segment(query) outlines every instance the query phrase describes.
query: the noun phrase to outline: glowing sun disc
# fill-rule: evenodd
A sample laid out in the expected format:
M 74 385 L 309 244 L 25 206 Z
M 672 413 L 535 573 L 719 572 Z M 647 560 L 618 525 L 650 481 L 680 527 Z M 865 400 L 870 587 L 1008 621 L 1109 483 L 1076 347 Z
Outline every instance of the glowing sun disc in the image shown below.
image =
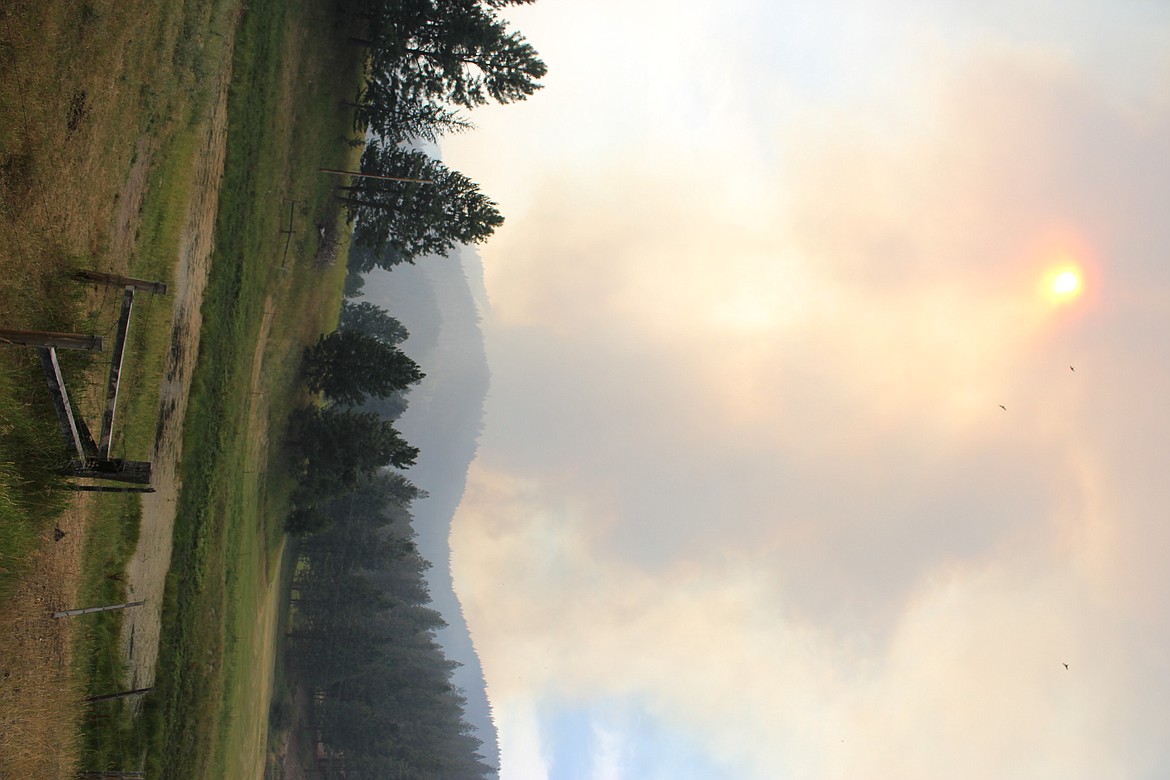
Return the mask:
M 1049 299 L 1055 303 L 1067 303 L 1077 299 L 1083 291 L 1083 281 L 1080 269 L 1072 265 L 1063 265 L 1052 269 L 1045 276 L 1044 289 Z
M 1052 291 L 1057 295 L 1063 296 L 1076 292 L 1080 286 L 1080 279 L 1076 272 L 1069 270 L 1064 270 L 1057 274 L 1052 283 Z

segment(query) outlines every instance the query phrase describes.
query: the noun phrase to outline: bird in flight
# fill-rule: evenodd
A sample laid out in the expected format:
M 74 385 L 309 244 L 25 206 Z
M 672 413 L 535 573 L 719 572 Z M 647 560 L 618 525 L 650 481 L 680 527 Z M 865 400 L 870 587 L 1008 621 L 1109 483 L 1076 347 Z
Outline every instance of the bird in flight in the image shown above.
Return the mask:
M 1064 668 L 1068 671 L 1069 667 L 1068 663 L 1063 663 Z
M 1005 406 L 1002 404 L 1000 404 L 999 407 L 1005 411 L 1006 411 L 1006 406 Z
M 1075 367 L 1074 367 L 1070 365 L 1070 371 L 1075 372 Z

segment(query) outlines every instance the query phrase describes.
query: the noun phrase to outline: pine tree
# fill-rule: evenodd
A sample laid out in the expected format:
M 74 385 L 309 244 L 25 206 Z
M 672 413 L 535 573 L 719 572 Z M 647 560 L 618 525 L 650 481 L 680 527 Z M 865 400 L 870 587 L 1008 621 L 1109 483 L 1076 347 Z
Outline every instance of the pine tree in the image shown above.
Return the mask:
M 384 309 L 372 303 L 364 301 L 360 302 L 343 301 L 339 321 L 339 330 L 354 330 L 376 339 L 390 346 L 395 346 L 405 341 L 409 336 L 409 332 L 401 322 L 392 316 Z
M 356 222 L 355 240 L 373 251 L 371 258 L 380 265 L 408 262 L 428 254 L 446 255 L 457 243 L 470 244 L 484 242 L 504 222 L 496 204 L 485 196 L 474 182 L 418 150 L 406 149 L 391 143 L 371 142 L 361 160 L 361 172 L 420 181 L 388 181 L 363 177 L 351 185 L 339 188 L 339 197 L 347 206 L 350 219 Z
M 409 445 L 391 423 L 379 419 L 373 414 L 327 408 L 310 407 L 296 411 L 290 421 L 291 438 L 302 466 L 299 481 L 297 504 L 303 506 L 337 495 L 356 486 L 362 476 L 367 476 L 384 467 L 407 468 L 415 463 L 419 450 Z
M 302 370 L 309 388 L 315 392 L 321 392 L 332 401 L 349 405 L 360 404 L 369 396 L 384 397 L 417 383 L 425 376 L 417 364 L 397 347 L 358 330 L 341 330 L 322 336 L 314 346 L 305 350 Z
M 450 103 L 470 108 L 485 104 L 491 100 L 501 103 L 523 100 L 540 88 L 538 81 L 546 75 L 547 67 L 523 36 L 508 30 L 507 23 L 499 19 L 496 10 L 507 5 L 522 4 L 522 0 L 394 0 L 380 4 L 367 16 L 371 29 L 371 38 L 361 41 L 370 48 L 368 81 L 391 85 L 407 102 Z

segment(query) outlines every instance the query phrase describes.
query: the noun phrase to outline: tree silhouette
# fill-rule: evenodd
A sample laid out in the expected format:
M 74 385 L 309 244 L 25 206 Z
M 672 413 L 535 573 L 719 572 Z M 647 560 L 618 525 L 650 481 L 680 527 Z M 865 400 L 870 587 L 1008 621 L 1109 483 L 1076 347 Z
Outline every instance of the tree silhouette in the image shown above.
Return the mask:
M 425 375 L 414 361 L 395 346 L 358 330 L 341 330 L 321 337 L 314 346 L 305 350 L 302 369 L 306 382 L 311 390 L 324 393 L 327 398 L 338 403 L 350 405 L 362 403 L 369 396 L 384 397 L 419 382 Z
M 375 141 L 368 145 L 361 159 L 361 172 L 420 180 L 428 183 L 360 178 L 352 185 L 339 187 L 339 196 L 348 208 L 349 218 L 356 222 L 355 240 L 373 250 L 372 256 L 380 264 L 395 264 L 429 254 L 446 255 L 457 243 L 470 244 L 485 241 L 503 221 L 495 203 L 486 197 L 471 180 L 418 150 L 403 148 L 393 144 Z
M 401 322 L 392 316 L 384 309 L 370 302 L 357 302 L 343 301 L 339 321 L 339 330 L 353 330 L 374 338 L 392 347 L 403 342 L 409 337 L 409 332 Z
M 337 495 L 356 486 L 361 476 L 367 476 L 386 466 L 403 469 L 413 465 L 418 455 L 418 449 L 409 445 L 391 423 L 380 419 L 375 414 L 330 408 L 308 407 L 295 411 L 290 421 L 290 438 L 296 458 L 300 464 L 298 484 L 300 496 L 309 498 L 298 502 L 298 506 L 310 504 L 319 499 Z
M 372 37 L 360 41 L 370 47 L 368 81 L 389 84 L 408 101 L 450 103 L 470 108 L 493 101 L 507 103 L 525 99 L 541 87 L 538 80 L 546 75 L 547 67 L 523 36 L 508 30 L 507 23 L 497 18 L 496 9 L 522 3 L 505 0 L 489 0 L 481 3 L 468 0 L 394 0 L 379 4 L 367 15 Z

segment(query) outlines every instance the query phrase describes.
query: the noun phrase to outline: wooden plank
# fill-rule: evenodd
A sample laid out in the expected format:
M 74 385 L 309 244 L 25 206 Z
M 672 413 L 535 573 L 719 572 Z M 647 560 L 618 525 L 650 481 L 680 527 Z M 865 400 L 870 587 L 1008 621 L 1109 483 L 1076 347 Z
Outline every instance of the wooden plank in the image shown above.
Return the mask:
M 371 174 L 363 173 L 356 171 L 348 171 L 323 167 L 318 170 L 323 173 L 338 175 L 345 175 L 357 178 L 363 178 L 421 184 L 435 184 L 434 180 Z
M 144 605 L 145 600 L 117 604 L 76 609 L 64 610 L 53 613 L 52 617 L 57 619 L 101 612 L 121 610 Z
M 139 291 L 164 295 L 168 292 L 166 283 L 154 281 L 148 281 L 88 270 L 80 270 L 76 272 L 76 277 L 81 280 L 90 281 L 108 286 L 117 286 L 121 287 L 132 286 Z
M 126 285 L 121 312 L 115 336 L 111 366 L 107 386 L 106 403 L 97 450 L 98 459 L 108 458 L 118 395 L 120 375 L 124 356 L 126 339 L 135 292 L 134 286 Z
M 20 346 L 83 350 L 84 351 L 103 351 L 103 340 L 101 336 L 90 334 L 67 333 L 8 329 L 0 328 L 0 342 Z
M 89 458 L 79 462 L 74 462 L 68 473 L 73 476 L 85 478 L 101 479 L 136 484 L 150 484 L 152 467 L 150 462 L 129 461 L 118 459 L 99 459 Z
M 79 459 L 84 460 L 92 454 L 86 451 L 74 417 L 54 348 L 49 347 L 38 348 L 40 360 L 63 433 L 68 443 L 74 447 Z
M 153 690 L 153 686 L 144 688 L 123 691 L 116 693 L 97 696 L 86 697 L 85 701 L 90 703 L 114 700 L 134 696 L 145 694 Z
M 156 488 L 150 487 L 126 487 L 99 485 L 88 485 L 72 483 L 65 483 L 64 488 L 79 492 L 127 493 L 154 493 Z

